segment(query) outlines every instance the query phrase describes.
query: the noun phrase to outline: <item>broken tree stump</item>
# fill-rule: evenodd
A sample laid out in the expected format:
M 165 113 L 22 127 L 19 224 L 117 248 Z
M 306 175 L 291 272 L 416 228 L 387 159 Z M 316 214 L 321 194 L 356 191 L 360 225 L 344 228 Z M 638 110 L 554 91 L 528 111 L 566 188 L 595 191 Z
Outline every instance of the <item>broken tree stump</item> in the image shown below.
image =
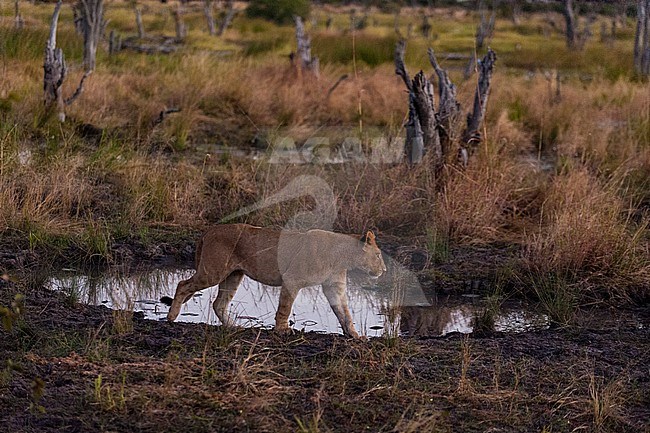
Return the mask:
M 173 15 L 175 23 L 175 28 L 176 36 L 177 40 L 181 41 L 184 40 L 187 34 L 187 30 L 184 22 L 182 17 L 183 13 L 180 4 L 179 7 L 173 10 Z
M 467 117 L 467 126 L 463 135 L 463 142 L 460 148 L 467 148 L 471 151 L 476 148 L 481 141 L 482 137 L 480 130 L 482 124 L 486 113 L 492 75 L 494 64 L 496 61 L 496 54 L 492 49 L 488 49 L 487 53 L 483 58 L 478 65 L 479 73 L 472 111 Z
M 67 71 L 63 50 L 56 47 L 56 37 L 58 22 L 62 1 L 60 0 L 56 4 L 52 18 L 49 37 L 46 45 L 44 67 L 44 102 L 47 111 L 51 110 L 56 106 L 57 116 L 60 122 L 65 122 L 65 106 L 62 91 L 62 85 L 65 79 Z
M 396 44 L 395 58 L 396 74 L 402 78 L 409 92 L 409 108 L 408 121 L 406 125 L 407 131 L 407 136 L 405 152 L 410 164 L 416 164 L 422 161 L 425 151 L 431 151 L 433 155 L 433 163 L 437 170 L 443 164 L 443 157 L 440 139 L 437 129 L 437 119 L 435 109 L 435 98 L 432 85 L 422 70 L 411 80 L 404 64 L 404 58 L 406 43 L 403 39 Z
M 140 8 L 136 7 L 134 7 L 135 17 L 137 30 L 138 34 L 138 38 L 143 39 L 145 36 L 145 32 L 142 19 L 142 13 Z
M 111 30 L 109 38 L 109 56 L 113 56 L 114 55 L 122 49 L 122 42 L 121 37 L 115 30 Z
M 396 44 L 395 57 L 395 72 L 404 82 L 409 93 L 408 118 L 406 125 L 406 134 L 405 153 L 410 164 L 415 164 L 421 162 L 426 152 L 431 152 L 434 169 L 438 172 L 445 163 L 451 161 L 454 153 L 463 166 L 467 165 L 471 151 L 475 148 L 482 139 L 480 128 L 485 117 L 493 68 L 496 58 L 495 52 L 488 48 L 488 53 L 479 63 L 479 76 L 472 113 L 467 115 L 467 125 L 463 134 L 459 134 L 461 119 L 461 108 L 456 98 L 456 88 L 449 78 L 448 74 L 439 64 L 432 49 L 428 50 L 429 59 L 438 79 L 438 108 L 436 112 L 433 86 L 422 70 L 411 80 L 404 63 L 404 58 L 406 43 L 403 39 Z
M 319 61 L 318 57 L 312 57 L 311 50 L 311 41 L 309 35 L 306 33 L 303 22 L 301 17 L 295 15 L 294 19 L 296 28 L 297 52 L 294 58 L 297 58 L 299 71 L 307 71 L 313 74 L 317 77 L 319 76 Z
M 81 79 L 79 86 L 70 98 L 64 100 L 62 92 L 62 86 L 67 74 L 67 68 L 64 55 L 62 49 L 56 47 L 56 36 L 61 5 L 63 0 L 59 0 L 55 7 L 51 22 L 50 31 L 45 50 L 44 69 L 44 103 L 45 107 L 48 112 L 56 108 L 57 117 L 60 122 L 64 122 L 66 117 L 65 112 L 65 106 L 69 105 L 76 100 L 83 91 L 86 78 L 92 73 L 92 70 L 87 70 Z
M 638 0 L 637 11 L 637 23 L 634 46 L 634 62 L 635 72 L 642 77 L 646 78 L 650 76 L 650 0 Z
M 456 135 L 458 121 L 460 117 L 460 105 L 457 100 L 457 92 L 456 87 L 450 80 L 447 72 L 438 63 L 432 48 L 428 48 L 428 54 L 429 60 L 438 78 L 439 109 L 438 114 L 438 125 L 441 144 L 441 148 L 443 155 L 448 155 L 453 142 L 457 139 Z
M 16 29 L 19 30 L 23 28 L 24 26 L 24 20 L 20 12 L 19 1 L 20 0 L 15 0 L 14 3 L 15 13 L 14 24 Z

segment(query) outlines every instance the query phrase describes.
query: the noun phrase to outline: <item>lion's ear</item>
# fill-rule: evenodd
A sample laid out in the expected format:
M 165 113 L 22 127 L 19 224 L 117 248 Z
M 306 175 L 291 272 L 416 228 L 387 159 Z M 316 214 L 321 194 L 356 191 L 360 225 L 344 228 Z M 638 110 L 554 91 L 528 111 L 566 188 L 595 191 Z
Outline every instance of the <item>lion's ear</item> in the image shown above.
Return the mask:
M 361 240 L 364 244 L 365 245 L 369 244 L 374 245 L 375 243 L 375 238 L 376 240 L 374 233 L 371 231 L 367 231 L 365 235 L 363 236 L 362 236 Z

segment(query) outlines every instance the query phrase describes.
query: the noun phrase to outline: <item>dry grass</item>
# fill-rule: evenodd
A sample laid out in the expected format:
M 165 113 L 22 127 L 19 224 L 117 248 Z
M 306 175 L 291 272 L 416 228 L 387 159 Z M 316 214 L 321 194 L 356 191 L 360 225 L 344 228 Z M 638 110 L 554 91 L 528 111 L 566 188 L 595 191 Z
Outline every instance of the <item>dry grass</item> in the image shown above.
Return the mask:
M 188 7 L 187 20 L 191 27 L 186 49 L 171 55 L 148 56 L 124 52 L 108 59 L 103 52 L 82 96 L 68 109 L 71 121 L 62 126 L 44 116 L 40 92 L 42 72 L 42 38 L 47 30 L 50 6 L 23 4 L 28 27 L 16 31 L 3 8 L 3 79 L 0 83 L 0 201 L 0 232 L 14 235 L 20 244 L 77 245 L 83 250 L 110 259 L 111 243 L 152 229 L 192 232 L 283 189 L 291 179 L 307 174 L 326 180 L 336 198 L 338 213 L 334 229 L 355 233 L 371 227 L 417 244 L 433 232 L 446 243 L 473 245 L 506 242 L 525 245 L 524 268 L 538 276 L 555 272 L 590 289 L 615 284 L 621 298 L 648 277 L 648 230 L 645 224 L 650 188 L 647 173 L 650 168 L 650 111 L 649 84 L 628 80 L 624 72 L 614 81 L 609 71 L 593 72 L 602 48 L 592 43 L 573 65 L 553 51 L 563 49 L 560 34 L 542 35 L 537 27 L 546 25 L 540 16 L 531 16 L 519 28 L 500 20 L 493 44 L 501 54 L 493 82 L 483 144 L 466 171 L 451 165 L 436 179 L 425 164 L 411 169 L 400 163 L 373 160 L 373 139 L 404 137 L 402 125 L 407 111 L 407 94 L 384 52 L 392 52 L 392 16 L 377 14 L 377 23 L 358 33 L 359 61 L 356 75 L 347 58 L 352 35 L 343 30 L 349 17 L 336 14 L 333 30 L 312 29 L 325 58 L 319 80 L 298 75 L 284 57 L 294 47 L 291 29 L 239 17 L 224 39 L 207 38 L 200 8 Z M 366 160 L 342 165 L 277 164 L 212 155 L 213 144 L 245 148 L 254 139 L 263 145 L 288 136 L 299 145 L 318 136 L 330 139 L 330 153 L 335 153 L 346 137 L 360 140 Z M 434 11 L 440 22 L 433 45 L 439 53 L 469 51 L 476 17 L 463 11 Z M 70 75 L 63 92 L 71 94 L 82 72 L 78 68 L 81 47 L 66 10 L 61 22 L 59 39 L 69 61 Z M 313 201 L 303 196 L 247 216 L 246 222 L 283 226 L 297 211 L 312 209 Z M 146 2 L 145 21 L 148 33 L 171 33 L 172 25 L 168 7 Z M 471 104 L 475 80 L 461 81 L 454 62 L 439 56 L 458 84 L 459 99 L 466 110 Z M 114 27 L 124 32 L 134 32 L 132 11 L 127 6 L 113 5 L 107 11 Z M 410 42 L 406 60 L 413 66 L 426 67 L 425 47 L 430 42 L 415 36 Z M 529 74 L 517 69 L 515 44 L 522 44 L 523 53 L 534 52 L 539 70 Z M 100 138 L 84 136 L 83 123 L 101 128 Z M 154 123 L 161 109 L 180 108 L 159 124 Z M 402 25 L 419 20 L 418 12 L 404 12 Z M 225 59 L 214 54 L 227 48 L 237 51 Z M 328 90 L 344 74 L 349 75 L 330 95 Z M 559 67 L 561 83 L 559 97 L 554 77 Z M 278 42 L 262 46 L 270 33 Z M 382 41 L 374 52 L 368 41 Z M 321 27 L 325 12 L 316 11 Z M 31 162 L 20 161 L 30 151 Z
M 633 223 L 622 202 L 617 196 L 613 185 L 603 185 L 584 168 L 556 177 L 547 193 L 540 220 L 541 226 L 539 232 L 527 235 L 524 259 L 528 269 L 536 273 L 564 275 L 574 280 L 580 280 L 588 288 L 609 287 L 609 295 L 624 296 L 627 292 L 618 290 L 621 286 L 642 288 L 650 275 L 650 264 L 644 252 L 644 232 L 648 229 L 645 223 L 638 225 Z

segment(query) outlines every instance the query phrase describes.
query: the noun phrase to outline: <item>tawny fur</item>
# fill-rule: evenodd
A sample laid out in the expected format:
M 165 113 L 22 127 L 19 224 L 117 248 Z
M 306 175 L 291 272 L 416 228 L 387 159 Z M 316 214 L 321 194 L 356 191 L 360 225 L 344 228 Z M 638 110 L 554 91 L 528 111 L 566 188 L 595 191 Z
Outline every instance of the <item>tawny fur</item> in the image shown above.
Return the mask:
M 213 305 L 216 315 L 225 326 L 231 324 L 227 309 L 244 275 L 269 286 L 282 286 L 275 328 L 279 333 L 288 331 L 288 320 L 295 297 L 301 288 L 321 284 L 325 294 L 346 335 L 358 337 L 347 303 L 346 286 L 347 270 L 359 269 L 374 277 L 380 276 L 386 269 L 381 253 L 375 242 L 375 235 L 370 231 L 362 238 L 355 236 L 320 230 L 301 232 L 256 227 L 245 224 L 228 224 L 211 227 L 197 243 L 196 262 L 196 272 L 190 279 L 179 282 L 167 319 L 171 321 L 176 319 L 183 303 L 188 301 L 196 292 L 219 284 L 218 295 Z

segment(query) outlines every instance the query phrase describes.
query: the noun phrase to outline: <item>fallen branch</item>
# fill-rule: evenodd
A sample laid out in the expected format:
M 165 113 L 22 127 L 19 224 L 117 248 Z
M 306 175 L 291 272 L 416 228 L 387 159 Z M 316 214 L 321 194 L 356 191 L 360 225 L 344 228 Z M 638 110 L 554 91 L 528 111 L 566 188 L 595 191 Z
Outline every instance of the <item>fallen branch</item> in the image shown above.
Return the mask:
M 331 86 L 329 90 L 328 89 L 327 97 L 330 97 L 331 95 L 338 86 L 349 77 L 348 74 L 344 74 Z
M 92 70 L 90 70 L 85 72 L 80 81 L 79 85 L 75 91 L 70 97 L 65 100 L 65 105 L 68 106 L 71 104 L 80 96 L 84 89 L 84 86 L 86 78 L 92 74 Z
M 158 117 L 154 120 L 153 125 L 154 126 L 155 126 L 163 122 L 168 115 L 175 113 L 182 112 L 181 108 L 178 108 L 174 107 L 176 108 L 171 108 L 163 110 L 160 112 Z

